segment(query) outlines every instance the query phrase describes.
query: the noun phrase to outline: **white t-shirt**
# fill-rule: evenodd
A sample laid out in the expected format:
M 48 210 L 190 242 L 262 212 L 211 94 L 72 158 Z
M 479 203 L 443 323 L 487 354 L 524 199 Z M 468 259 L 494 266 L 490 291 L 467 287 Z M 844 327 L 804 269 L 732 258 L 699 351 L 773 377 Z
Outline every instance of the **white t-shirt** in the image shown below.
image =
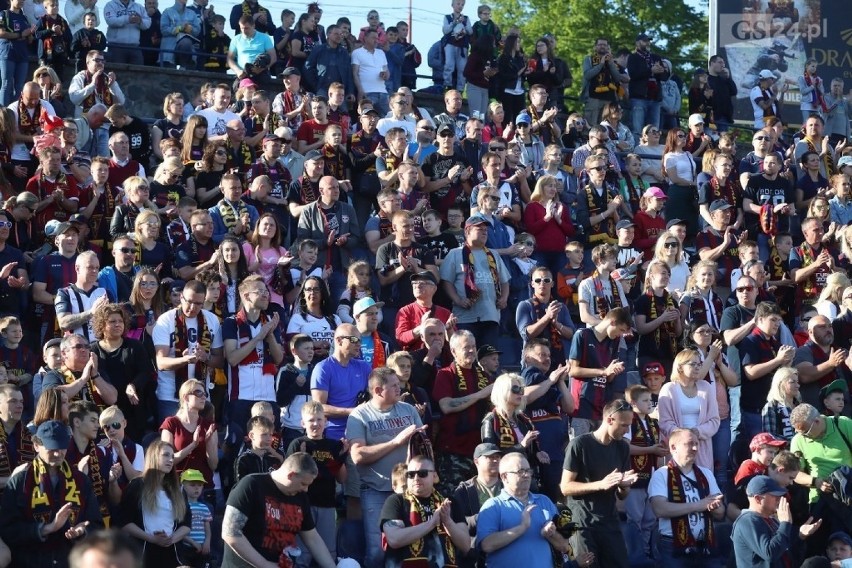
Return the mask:
M 663 467 L 656 470 L 652 475 L 648 489 L 648 498 L 661 497 L 668 500 L 668 478 L 669 472 L 668 467 Z M 695 484 L 689 481 L 697 479 L 694 471 L 689 474 L 682 474 L 684 492 L 686 501 L 691 503 L 700 501 L 701 498 Z M 697 539 L 703 538 L 704 522 L 702 513 L 691 513 L 689 517 L 689 523 L 693 536 Z M 693 466 L 700 469 L 708 483 L 710 495 L 721 494 L 712 471 L 699 466 Z M 671 519 L 660 517 L 658 520 L 660 535 L 669 537 L 673 537 Z
M 678 403 L 680 407 L 680 411 L 683 422 L 681 427 L 686 428 L 695 428 L 698 426 L 701 404 L 701 400 L 699 396 L 689 397 L 684 394 L 682 388 L 676 386 L 674 390 L 678 399 Z
M 765 99 L 764 93 L 761 89 L 759 85 L 757 85 L 750 90 L 749 99 L 753 108 L 754 118 L 754 128 L 759 129 L 764 128 L 764 109 L 759 106 L 755 101 L 759 99 Z M 771 93 L 768 89 L 766 93 Z
M 240 119 L 239 115 L 227 109 L 220 113 L 212 108 L 208 108 L 195 113 L 206 118 L 208 123 L 208 128 L 207 133 L 208 137 L 225 135 L 227 132 L 227 123 L 235 119 Z
M 157 511 L 150 511 L 142 507 L 142 512 L 144 531 L 150 534 L 156 532 L 161 531 L 170 536 L 174 531 L 174 520 L 172 504 L 164 490 L 160 489 L 157 493 Z
M 177 357 L 174 347 L 175 339 L 175 325 L 177 309 L 172 309 L 160 316 L 155 325 L 152 336 L 155 347 L 168 346 L 168 357 Z M 175 371 L 158 369 L 158 382 L 156 392 L 156 399 L 166 401 L 176 401 L 175 378 Z M 218 318 L 212 313 L 206 310 L 201 310 L 212 336 L 211 349 L 223 348 L 223 341 Z M 197 330 L 196 319 L 187 320 L 188 347 L 191 349 L 197 347 Z M 187 374 L 188 378 L 195 378 L 195 364 L 188 364 Z
M 362 47 L 353 51 L 351 55 L 351 61 L 353 65 L 359 65 L 358 76 L 364 93 L 386 93 L 387 91 L 384 81 L 378 76 L 382 71 L 387 69 L 388 65 L 387 59 L 383 50 L 377 48 L 371 53 Z
M 11 159 L 16 160 L 27 161 L 32 158 L 26 145 L 22 143 L 15 143 L 11 150 Z M 46 100 L 41 99 L 40 102 L 42 110 L 52 117 L 56 115 L 55 111 L 51 104 Z M 18 119 L 18 100 L 16 100 L 7 106 L 15 116 L 16 124 Z M 34 120 L 38 121 L 40 117 L 36 116 Z
M 308 313 L 303 316 L 299 310 L 296 310 L 289 321 L 287 329 L 287 336 L 301 332 L 308 335 L 316 342 L 326 341 L 330 346 L 329 354 L 333 353 L 334 345 L 334 331 L 337 326 L 341 325 L 341 319 L 336 315 L 333 316 L 335 323 L 334 329 L 329 325 L 329 321 L 325 318 L 319 318 Z

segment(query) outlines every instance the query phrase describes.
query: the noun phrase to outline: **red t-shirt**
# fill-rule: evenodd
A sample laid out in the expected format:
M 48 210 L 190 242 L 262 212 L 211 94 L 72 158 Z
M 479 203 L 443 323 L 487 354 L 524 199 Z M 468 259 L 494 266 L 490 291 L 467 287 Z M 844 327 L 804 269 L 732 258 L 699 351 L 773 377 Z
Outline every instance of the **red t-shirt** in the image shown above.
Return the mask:
M 476 447 L 481 441 L 481 423 L 482 419 L 491 406 L 490 401 L 484 410 L 479 402 L 460 412 L 444 414 L 441 418 L 436 441 L 436 448 L 442 452 L 471 457 Z M 438 371 L 433 389 L 433 400 L 438 401 L 444 398 L 456 398 L 466 396 L 478 392 L 477 374 L 473 369 L 463 370 L 466 385 L 465 389 L 458 389 L 459 380 L 452 366 L 444 368 Z
M 302 123 L 299 127 L 296 136 L 297 140 L 302 141 L 310 145 L 323 140 L 325 131 L 329 124 L 319 124 L 315 119 L 311 119 Z
M 194 449 L 192 453 L 180 462 L 175 464 L 174 468 L 178 475 L 188 469 L 196 469 L 204 475 L 205 481 L 205 489 L 214 489 L 213 474 L 208 462 L 206 452 L 206 444 L 201 443 Z M 171 416 L 164 421 L 160 428 L 161 431 L 167 431 L 172 434 L 176 453 L 190 445 L 193 439 L 194 433 L 187 430 L 177 416 Z M 201 418 L 196 426 L 206 432 L 214 422 Z

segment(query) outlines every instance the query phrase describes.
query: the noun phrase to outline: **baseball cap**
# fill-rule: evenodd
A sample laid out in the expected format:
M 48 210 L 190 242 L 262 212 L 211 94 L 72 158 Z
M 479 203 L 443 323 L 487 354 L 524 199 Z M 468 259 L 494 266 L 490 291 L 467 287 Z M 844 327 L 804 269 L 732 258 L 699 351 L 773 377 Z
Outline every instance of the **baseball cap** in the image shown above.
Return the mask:
M 376 110 L 372 107 L 366 107 L 360 112 L 359 116 L 362 117 L 371 114 L 379 115 L 378 111 Z
M 829 395 L 834 392 L 844 392 L 844 393 L 848 391 L 848 387 L 846 383 L 843 379 L 838 379 L 833 381 L 824 387 L 820 389 L 820 399 L 823 399 Z
M 771 71 L 767 69 L 764 69 L 760 71 L 759 75 L 759 79 L 776 79 L 775 75 Z
M 52 338 L 54 339 L 50 339 L 46 344 L 45 342 L 44 349 L 46 349 L 56 347 L 60 347 L 62 339 L 60 338 Z
M 616 225 L 616 230 L 618 230 L 630 228 L 635 226 L 633 222 L 631 220 L 627 219 L 621 219 Z
M 716 199 L 710 204 L 709 211 L 713 212 L 727 209 L 733 206 L 724 199 Z
M 693 126 L 699 124 L 704 124 L 704 116 L 698 113 L 694 113 L 689 116 L 688 121 L 689 126 Z
M 840 158 L 837 163 L 838 168 L 841 168 L 845 166 L 852 166 L 852 156 L 847 155 Z
M 644 365 L 642 371 L 642 376 L 657 375 L 665 377 L 665 371 L 661 363 L 657 362 L 649 362 Z
M 498 454 L 502 454 L 502 452 L 496 444 L 490 443 L 481 443 L 476 446 L 473 454 L 473 458 L 477 459 L 484 456 L 488 456 Z
M 206 481 L 203 475 L 199 470 L 195 469 L 187 469 L 181 473 L 180 478 L 180 482 L 195 481 L 205 483 Z
M 786 446 L 786 441 L 778 438 L 769 433 L 764 432 L 758 434 L 753 437 L 749 445 L 750 451 L 755 452 L 760 450 L 764 446 L 769 446 L 779 448 Z
M 465 228 L 483 224 L 490 224 L 489 220 L 482 215 L 478 213 L 468 218 L 465 223 Z
M 374 306 L 381 308 L 384 304 L 384 302 L 377 302 L 371 297 L 364 297 L 357 301 L 353 306 L 353 316 L 356 317 L 368 309 Z
M 182 292 L 185 286 L 185 281 L 178 279 L 174 279 L 169 284 L 169 292 Z
M 324 159 L 324 157 L 321 151 L 315 149 L 311 150 L 305 154 L 305 161 L 319 160 Z
M 501 354 L 502 352 L 498 350 L 492 345 L 486 344 L 479 348 L 477 352 L 477 359 L 481 359 L 488 356 L 495 354 Z
M 410 278 L 410 282 L 419 281 L 428 281 L 433 284 L 437 285 L 436 279 L 433 273 L 427 270 L 426 270 L 415 273 Z
M 852 537 L 845 532 L 841 531 L 833 532 L 829 537 L 828 541 L 829 545 L 832 541 L 838 540 L 851 547 L 852 547 Z
M 667 196 L 660 187 L 653 186 L 644 191 L 643 197 L 650 198 L 650 197 L 663 199 L 667 199 Z
M 249 78 L 244 78 L 239 82 L 238 87 L 241 88 L 251 87 L 255 87 L 257 86 L 255 82 L 251 79 Z
M 651 41 L 652 37 L 648 35 L 644 32 L 637 34 L 635 42 L 636 41 Z
M 515 124 L 531 124 L 532 120 L 531 116 L 527 111 L 523 111 L 518 114 L 515 120 Z
M 765 475 L 757 475 L 749 482 L 746 488 L 747 496 L 765 495 L 768 494 L 776 496 L 783 496 L 787 494 L 787 490 L 770 477 Z
M 438 126 L 436 130 L 436 134 L 440 134 L 446 131 L 455 132 L 454 127 L 447 123 L 443 123 L 439 125 Z
M 708 74 L 706 70 L 702 68 L 697 68 L 694 72 L 693 74 L 696 76 L 699 75 L 706 75 Z
M 76 214 L 72 215 L 68 220 L 69 223 L 74 224 L 88 225 L 88 220 L 86 216 L 77 212 Z
M 62 235 L 69 230 L 73 230 L 79 233 L 78 227 L 74 226 L 68 222 L 58 222 L 54 227 L 52 232 L 51 237 L 56 237 Z M 48 235 L 48 227 L 51 223 L 49 221 L 45 229 L 45 234 Z
M 291 76 L 292 75 L 296 75 L 301 76 L 301 73 L 299 69 L 291 66 L 286 68 L 279 74 L 283 77 Z
M 666 228 L 667 230 L 676 225 L 687 225 L 687 221 L 677 218 L 676 218 L 669 220 L 666 224 Z
M 262 142 L 264 143 L 268 141 L 281 141 L 281 137 L 274 133 L 268 133 L 263 137 Z
M 70 434 L 68 426 L 61 422 L 56 420 L 48 420 L 39 425 L 36 430 L 35 434 L 41 442 L 42 446 L 49 450 L 67 450 L 70 442 Z

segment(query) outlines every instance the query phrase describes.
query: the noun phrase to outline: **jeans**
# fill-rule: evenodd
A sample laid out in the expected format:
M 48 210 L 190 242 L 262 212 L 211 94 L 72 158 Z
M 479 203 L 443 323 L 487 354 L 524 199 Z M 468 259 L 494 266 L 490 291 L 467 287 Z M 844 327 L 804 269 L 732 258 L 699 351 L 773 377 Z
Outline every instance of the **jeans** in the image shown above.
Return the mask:
M 720 490 L 727 495 L 727 482 L 728 478 L 727 471 L 727 463 L 731 442 L 730 417 L 720 421 L 719 428 L 712 438 L 714 475 Z
M 701 555 L 691 556 L 675 556 L 674 552 L 673 539 L 670 537 L 660 537 L 658 545 L 659 559 L 660 566 L 667 568 L 715 568 L 721 565 L 716 555 L 708 556 Z
M 0 59 L 0 86 L 0 96 L 4 107 L 9 105 L 19 97 L 22 89 L 27 80 L 29 67 L 29 61 L 13 61 L 6 59 Z
M 489 97 L 488 89 L 479 87 L 472 84 L 467 84 L 467 94 L 470 116 L 473 117 L 475 112 L 483 121 L 488 111 Z
M 601 121 L 601 116 L 603 108 L 610 102 L 604 99 L 589 97 L 585 104 L 583 112 L 584 118 L 589 125 L 598 125 Z
M 468 49 L 448 44 L 444 48 L 445 62 L 443 71 L 444 85 L 445 89 L 451 89 L 455 87 L 458 91 L 463 92 L 466 83 L 463 72 L 467 62 L 467 50 Z M 454 82 L 456 75 L 458 80 Z
M 333 560 L 337 562 L 337 532 L 336 509 L 332 507 L 319 507 L 311 506 L 311 511 L 316 527 L 317 532 L 322 538 Z M 303 540 L 297 536 L 297 541 L 298 545 L 301 550 L 301 554 L 296 560 L 295 565 L 300 568 L 308 568 L 312 563 L 312 555 Z
M 648 498 L 647 488 L 632 488 L 625 499 L 624 508 L 628 523 L 633 524 L 641 536 L 644 553 L 649 556 L 652 549 L 652 540 L 655 528 L 657 524 L 657 519 L 654 514 Z
M 111 63 L 120 63 L 138 65 L 144 65 L 143 52 L 137 48 L 138 46 L 115 44 L 111 44 L 106 53 L 107 60 Z
M 389 111 L 389 100 L 387 92 L 371 92 L 365 93 L 365 97 L 373 103 L 374 110 L 378 112 L 380 117 L 384 117 Z
M 636 140 L 636 144 L 640 144 L 641 133 L 646 123 L 655 126 L 660 126 L 660 119 L 661 103 L 657 101 L 653 101 L 645 99 L 631 98 L 630 103 L 632 131 Z
M 179 407 L 179 403 L 176 401 L 162 400 L 158 400 L 157 403 L 158 419 L 160 424 L 167 418 L 175 415 Z
M 384 555 L 381 544 L 381 530 L 380 525 L 382 508 L 387 498 L 394 493 L 388 491 L 380 491 L 361 486 L 361 503 L 365 537 L 366 543 L 365 566 L 384 566 Z

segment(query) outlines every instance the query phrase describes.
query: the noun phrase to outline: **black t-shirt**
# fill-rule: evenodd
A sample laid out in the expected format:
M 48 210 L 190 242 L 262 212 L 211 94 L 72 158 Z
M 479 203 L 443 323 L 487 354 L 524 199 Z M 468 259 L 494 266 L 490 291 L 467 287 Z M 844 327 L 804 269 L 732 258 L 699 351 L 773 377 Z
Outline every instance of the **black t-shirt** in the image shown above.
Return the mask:
M 223 169 L 222 171 L 204 171 L 198 172 L 195 178 L 195 182 L 196 192 L 198 192 L 198 188 L 203 188 L 208 191 L 220 186 L 221 178 L 227 172 Z M 221 189 L 214 194 L 203 201 L 199 201 L 198 206 L 199 209 L 208 209 L 217 204 L 222 197 Z
M 673 361 L 677 351 L 677 342 L 672 353 L 672 343 L 663 325 L 653 331 L 639 336 L 638 352 L 643 356 L 652 357 L 657 360 Z M 634 303 L 634 315 L 645 315 L 647 324 L 655 319 L 651 314 L 651 296 L 644 292 Z M 664 297 L 657 297 L 655 294 L 654 299 L 657 317 L 661 316 L 666 309 L 666 301 Z M 675 301 L 673 306 L 678 307 Z M 661 332 L 658 337 L 657 331 Z
M 576 481 L 587 483 L 601 480 L 617 469 L 622 472 L 630 471 L 629 454 L 629 444 L 623 440 L 613 441 L 608 445 L 601 444 L 591 432 L 579 436 L 570 441 L 562 468 L 576 473 Z M 616 492 L 614 488 L 606 491 L 597 491 L 568 499 L 568 504 L 573 516 L 573 521 L 581 526 L 588 526 L 600 522 L 618 523 L 618 514 L 616 507 Z
M 772 180 L 767 179 L 763 174 L 750 177 L 742 196 L 751 200 L 755 205 L 760 206 L 770 202 L 773 206 L 784 203 L 795 207 L 795 190 L 787 179 L 779 176 Z M 760 233 L 759 224 L 759 216 L 746 210 L 745 215 L 745 223 L 750 235 L 756 235 Z M 784 232 L 790 232 L 790 215 L 778 214 L 778 230 Z
M 303 436 L 292 441 L 286 453 L 287 457 L 297 452 L 305 452 L 311 455 L 318 467 L 318 474 L 314 481 L 309 487 L 307 492 L 311 506 L 330 508 L 335 506 L 335 477 L 345 461 L 342 442 L 338 440 L 325 439 L 313 440 Z
M 413 526 L 411 522 L 411 504 L 402 495 L 394 493 L 386 500 L 381 512 L 381 525 L 383 529 L 386 522 L 392 520 L 402 521 L 406 527 Z M 423 547 L 418 556 L 427 559 L 429 568 L 439 568 L 449 564 L 444 546 L 436 530 L 432 530 L 422 539 Z M 402 566 L 402 562 L 411 557 L 410 545 L 395 549 L 388 546 L 385 555 L 385 568 L 397 568 Z M 434 515 L 429 499 L 418 499 L 423 510 L 421 522 L 429 520 Z
M 749 310 L 738 304 L 737 305 L 729 307 L 724 310 L 720 324 L 720 331 L 722 332 L 734 329 L 740 327 L 750 320 L 754 317 L 755 310 Z M 728 345 L 726 353 L 728 358 L 729 365 L 737 376 L 741 376 L 741 362 L 740 353 L 737 345 Z
M 430 249 L 414 241 L 409 247 L 400 248 L 395 242 L 391 241 L 380 246 L 376 254 L 376 270 L 384 274 L 392 272 L 400 266 L 399 256 L 401 252 L 408 257 L 419 259 L 421 271 L 428 265 L 435 266 L 435 259 Z M 382 288 L 381 294 L 382 300 L 395 306 L 401 306 L 406 305 L 414 301 L 413 289 L 410 280 L 411 273 L 407 272 L 395 282 Z
M 315 528 L 307 493 L 301 492 L 295 495 L 285 495 L 272 480 L 271 474 L 253 474 L 242 479 L 232 490 L 227 501 L 227 506 L 236 508 L 248 518 L 242 531 L 252 547 L 268 561 L 277 563 L 283 550 L 287 548 L 298 547 L 296 537 L 299 532 L 309 531 Z M 239 557 L 231 547 L 225 545 L 223 565 L 232 568 L 251 568 L 249 564 Z
M 458 153 L 449 156 L 443 155 L 438 152 L 434 152 L 425 158 L 421 167 L 426 178 L 431 181 L 447 178 L 449 170 L 459 163 L 463 168 L 467 168 L 469 164 L 462 154 Z M 463 193 L 463 187 L 461 183 L 455 183 L 430 193 L 431 206 L 445 215 L 449 207 L 467 201 Z

